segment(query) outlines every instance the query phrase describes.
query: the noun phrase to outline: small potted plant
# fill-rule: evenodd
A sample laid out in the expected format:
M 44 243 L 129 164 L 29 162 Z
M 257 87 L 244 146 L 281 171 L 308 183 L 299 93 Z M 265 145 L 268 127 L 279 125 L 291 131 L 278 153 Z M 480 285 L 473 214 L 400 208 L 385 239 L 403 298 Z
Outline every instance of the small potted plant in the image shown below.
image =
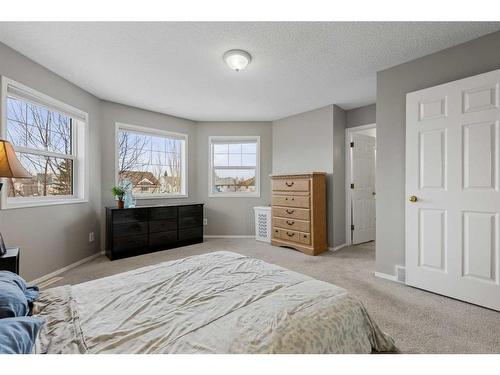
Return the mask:
M 118 199 L 118 208 L 123 209 L 124 207 L 124 199 L 123 201 L 124 196 L 126 193 L 124 189 L 122 187 L 118 186 L 114 186 L 111 190 L 114 197 Z

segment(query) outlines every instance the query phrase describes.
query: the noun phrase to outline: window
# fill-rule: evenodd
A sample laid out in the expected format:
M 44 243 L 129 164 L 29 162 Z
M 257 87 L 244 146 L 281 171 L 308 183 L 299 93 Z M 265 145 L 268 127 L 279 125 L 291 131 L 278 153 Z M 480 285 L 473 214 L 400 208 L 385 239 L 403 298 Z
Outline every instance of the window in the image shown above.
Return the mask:
M 2 136 L 12 144 L 19 160 L 32 177 L 25 179 L 7 179 L 5 191 L 2 195 L 2 208 L 9 208 L 66 203 L 74 203 L 85 201 L 85 137 L 87 118 L 87 114 L 9 79 L 2 76 L 2 101 L 3 107 Z
M 246 137 L 209 137 L 210 156 L 209 163 L 209 196 L 214 197 L 260 197 L 260 174 L 259 170 L 260 160 L 260 137 L 256 136 L 250 136 Z
M 186 164 L 187 135 L 123 124 L 117 124 L 116 154 L 117 164 L 117 183 L 121 185 L 131 184 L 134 197 L 141 199 L 168 197 L 187 197 Z

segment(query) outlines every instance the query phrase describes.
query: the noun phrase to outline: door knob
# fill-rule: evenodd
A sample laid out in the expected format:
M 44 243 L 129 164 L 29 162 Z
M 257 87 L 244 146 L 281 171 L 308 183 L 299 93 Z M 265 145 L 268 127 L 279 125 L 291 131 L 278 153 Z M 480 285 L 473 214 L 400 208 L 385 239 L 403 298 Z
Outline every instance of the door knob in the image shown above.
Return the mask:
M 409 201 L 413 203 L 417 202 L 418 198 L 415 196 L 413 195 L 409 197 Z

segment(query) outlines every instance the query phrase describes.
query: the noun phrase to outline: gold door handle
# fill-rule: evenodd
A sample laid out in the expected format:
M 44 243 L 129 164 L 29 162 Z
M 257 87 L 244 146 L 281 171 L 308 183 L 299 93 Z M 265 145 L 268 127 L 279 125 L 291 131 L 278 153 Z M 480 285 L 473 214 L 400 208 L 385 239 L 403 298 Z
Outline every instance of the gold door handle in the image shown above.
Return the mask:
M 413 203 L 417 202 L 418 198 L 415 196 L 413 195 L 409 197 L 409 201 Z

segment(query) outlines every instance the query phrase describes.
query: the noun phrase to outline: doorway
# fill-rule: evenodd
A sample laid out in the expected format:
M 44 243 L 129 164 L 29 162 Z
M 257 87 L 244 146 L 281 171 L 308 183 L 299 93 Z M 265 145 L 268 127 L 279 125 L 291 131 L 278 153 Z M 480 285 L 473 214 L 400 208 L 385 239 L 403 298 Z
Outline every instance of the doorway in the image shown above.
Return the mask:
M 375 240 L 376 218 L 376 210 L 375 206 L 376 198 L 375 182 L 376 178 L 376 124 L 370 124 L 346 129 L 346 244 L 351 245 L 363 243 Z

